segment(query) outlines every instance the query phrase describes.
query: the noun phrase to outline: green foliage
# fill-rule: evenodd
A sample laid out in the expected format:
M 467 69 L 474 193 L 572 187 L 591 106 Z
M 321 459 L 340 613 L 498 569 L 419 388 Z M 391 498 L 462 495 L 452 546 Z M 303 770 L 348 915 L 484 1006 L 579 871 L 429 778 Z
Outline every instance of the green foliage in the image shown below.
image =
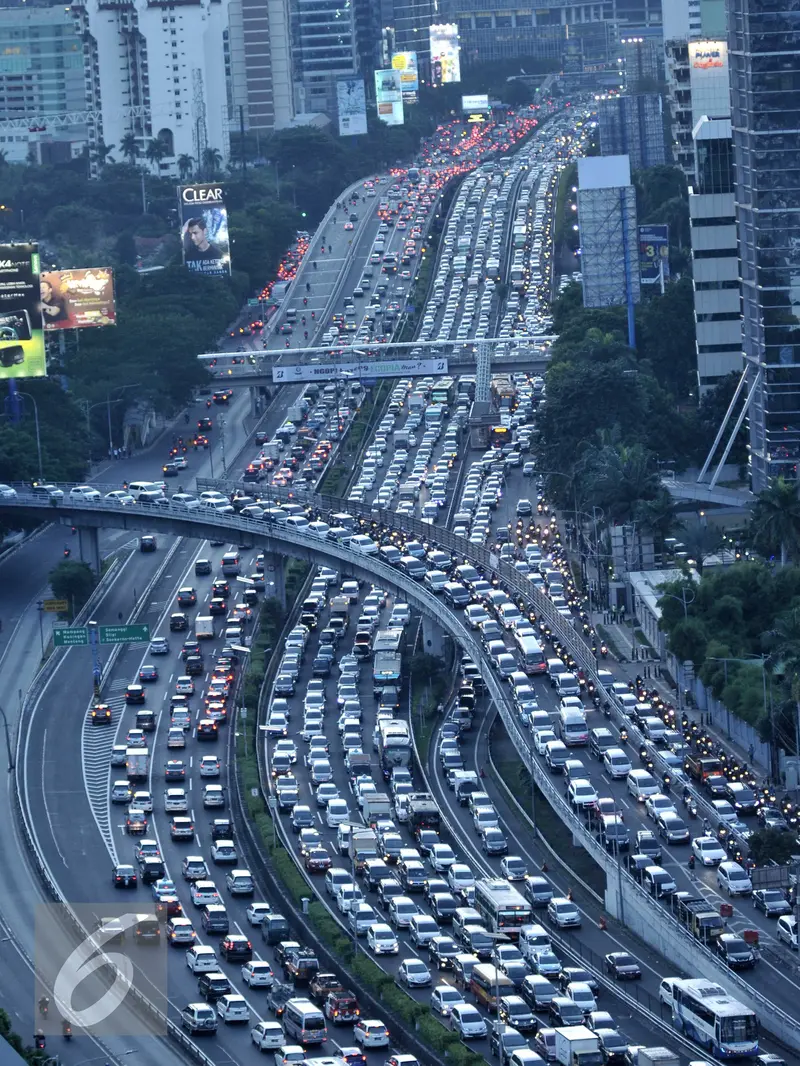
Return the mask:
M 55 567 L 49 574 L 49 582 L 55 598 L 65 600 L 71 605 L 71 615 L 76 614 L 88 600 L 96 586 L 97 580 L 90 566 L 84 562 L 78 561 L 64 560 Z
M 767 865 L 771 860 L 782 865 L 790 861 L 798 849 L 793 834 L 774 829 L 758 829 L 748 840 L 749 853 L 758 866 Z
M 771 486 L 759 495 L 752 509 L 752 521 L 751 530 L 754 546 L 765 555 L 779 555 L 782 567 L 792 558 L 796 558 L 800 549 L 800 499 L 798 495 L 796 483 L 787 481 L 782 477 L 778 477 Z
M 10 1016 L 5 1009 L 0 1008 L 0 1036 L 31 1066 L 41 1066 L 47 1057 L 46 1052 L 40 1052 L 24 1044 L 20 1036 L 12 1028 Z

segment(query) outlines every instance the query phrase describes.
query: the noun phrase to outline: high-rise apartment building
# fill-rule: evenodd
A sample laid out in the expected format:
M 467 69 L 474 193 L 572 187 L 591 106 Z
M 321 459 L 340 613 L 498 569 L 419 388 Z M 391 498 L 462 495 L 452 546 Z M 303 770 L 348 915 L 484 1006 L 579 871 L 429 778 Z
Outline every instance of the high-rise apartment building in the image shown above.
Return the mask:
M 794 6 L 783 0 L 728 0 L 728 44 L 730 71 L 735 193 L 742 284 L 743 348 L 748 381 L 751 479 L 753 492 L 761 492 L 778 474 L 796 480 L 800 448 L 800 185 L 797 178 L 800 162 L 797 131 L 800 126 L 800 26 Z
M 199 161 L 207 147 L 228 155 L 229 114 L 226 69 L 226 32 L 228 28 L 228 0 L 74 0 L 72 10 L 82 43 L 86 81 L 85 108 L 93 114 L 88 140 L 118 147 L 128 133 L 135 136 L 143 159 L 149 142 L 157 139 L 165 149 L 163 159 L 156 165 L 161 173 L 175 173 L 178 156 L 187 155 Z
M 288 126 L 294 116 L 289 11 L 288 0 L 229 0 L 229 14 L 227 68 L 229 126 L 237 130 L 243 125 L 246 130 L 257 135 Z
M 36 116 L 51 116 L 83 111 L 86 105 L 83 46 L 68 7 L 30 6 L 0 6 L 0 150 L 8 162 L 25 162 L 29 157 L 38 162 L 63 162 L 81 154 L 88 140 L 87 124 L 39 124 L 32 120 Z
M 337 113 L 336 106 L 337 81 L 341 78 L 354 75 L 358 70 L 355 13 L 353 0 L 290 0 L 292 63 L 294 81 L 295 109 L 298 115 L 323 113 L 333 118 Z

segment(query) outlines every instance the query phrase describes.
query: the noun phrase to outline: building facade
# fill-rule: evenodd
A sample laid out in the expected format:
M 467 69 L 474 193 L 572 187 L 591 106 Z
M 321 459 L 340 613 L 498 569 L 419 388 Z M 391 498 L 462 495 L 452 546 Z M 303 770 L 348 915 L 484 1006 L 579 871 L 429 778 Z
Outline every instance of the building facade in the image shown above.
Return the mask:
M 751 479 L 753 492 L 760 492 L 779 474 L 795 480 L 800 452 L 800 226 L 800 149 L 796 132 L 800 126 L 800 22 L 786 0 L 729 0 L 729 49 L 734 178 L 742 286 L 743 347 L 748 379 Z
M 336 86 L 339 79 L 354 75 L 358 70 L 355 11 L 353 0 L 290 0 L 290 30 L 294 87 L 294 106 L 297 114 L 324 114 L 333 119 L 336 115 Z
M 229 101 L 226 68 L 226 32 L 228 28 L 228 0 L 76 0 L 71 8 L 82 40 L 86 79 L 85 105 L 94 117 L 89 129 L 90 146 L 99 142 L 118 147 L 127 134 L 134 134 L 143 160 L 150 141 L 159 140 L 165 153 L 161 161 L 153 164 L 162 173 L 175 174 L 179 155 L 188 155 L 198 162 L 206 149 L 217 149 L 224 157 L 228 157 Z
M 664 164 L 666 160 L 662 103 L 660 95 L 653 93 L 608 97 L 598 102 L 598 123 L 601 155 L 629 155 L 631 168 L 635 170 Z
M 228 65 L 228 108 L 230 128 L 238 130 L 242 120 L 246 130 L 256 134 L 283 128 L 291 123 L 294 113 L 293 103 L 289 0 L 229 0 Z
M 3 43 L 0 53 L 0 150 L 8 162 L 20 163 L 30 159 L 37 162 L 56 163 L 80 156 L 89 141 L 87 123 L 73 124 L 34 121 L 35 116 L 53 116 L 82 111 L 86 108 L 86 80 L 84 72 L 83 46 L 69 9 L 62 7 L 20 6 L 0 7 L 0 37 Z

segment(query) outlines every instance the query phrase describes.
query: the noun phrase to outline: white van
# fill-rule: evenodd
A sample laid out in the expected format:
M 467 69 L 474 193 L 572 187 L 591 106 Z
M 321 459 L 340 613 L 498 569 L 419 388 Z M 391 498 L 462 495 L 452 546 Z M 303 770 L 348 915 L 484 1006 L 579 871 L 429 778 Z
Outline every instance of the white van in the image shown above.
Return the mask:
M 283 1016 L 283 1025 L 287 1038 L 293 1038 L 303 1045 L 322 1043 L 327 1040 L 327 1030 L 324 1014 L 308 999 L 290 999 L 286 1004 Z
M 562 707 L 559 711 L 559 730 L 562 741 L 568 746 L 581 746 L 588 743 L 588 726 L 585 713 L 572 707 Z
M 127 491 L 138 501 L 145 493 L 145 498 L 152 499 L 154 492 L 163 497 L 163 491 L 160 485 L 154 482 L 148 481 L 137 481 L 129 483 Z
M 501 603 L 497 609 L 498 620 L 505 629 L 511 629 L 522 621 L 522 615 L 518 607 L 513 603 L 509 601 Z
M 518 946 L 521 953 L 529 962 L 533 957 L 535 952 L 542 950 L 552 950 L 552 942 L 546 929 L 538 924 L 525 925 L 520 929 Z
M 629 772 L 627 779 L 627 785 L 630 795 L 642 803 L 649 796 L 659 793 L 660 787 L 654 776 L 644 769 L 634 769 Z

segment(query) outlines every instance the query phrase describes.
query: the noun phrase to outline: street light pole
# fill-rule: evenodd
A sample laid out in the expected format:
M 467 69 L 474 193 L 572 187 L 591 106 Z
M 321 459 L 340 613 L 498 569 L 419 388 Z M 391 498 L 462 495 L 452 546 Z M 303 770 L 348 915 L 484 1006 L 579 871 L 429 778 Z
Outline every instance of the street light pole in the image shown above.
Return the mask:
M 0 716 L 3 722 L 7 749 L 8 767 L 8 773 L 14 770 L 14 761 L 11 743 L 10 729 L 6 715 L 2 705 L 0 705 Z
M 134 383 L 126 385 L 118 386 L 107 392 L 107 401 L 106 399 L 107 411 L 108 434 L 109 442 L 109 454 L 113 456 L 113 442 L 111 416 L 111 396 L 112 392 L 118 392 L 125 391 L 132 388 L 137 388 L 141 387 L 140 383 Z
M 17 389 L 19 395 L 27 397 L 32 401 L 34 408 L 35 429 L 38 461 L 38 471 L 39 481 L 43 481 L 43 471 L 42 456 L 38 410 L 38 405 L 34 397 L 29 393 Z

